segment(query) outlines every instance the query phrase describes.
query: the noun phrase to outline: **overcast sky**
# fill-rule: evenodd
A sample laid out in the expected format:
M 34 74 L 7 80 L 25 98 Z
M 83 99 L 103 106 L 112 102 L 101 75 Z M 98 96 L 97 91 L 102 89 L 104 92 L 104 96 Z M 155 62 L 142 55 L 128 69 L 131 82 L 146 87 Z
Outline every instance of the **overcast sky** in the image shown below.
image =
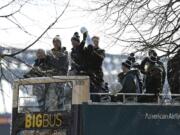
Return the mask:
M 0 39 L 1 37 L 0 44 L 1 46 L 22 48 L 26 46 L 30 43 L 34 41 L 36 37 L 42 33 L 45 29 L 56 17 L 62 11 L 66 4 L 68 0 L 45 0 L 41 1 L 37 0 L 34 0 L 32 3 L 25 5 L 20 14 L 15 15 L 18 22 L 24 26 L 24 30 L 28 31 L 31 35 L 17 29 L 9 20 L 5 19 L 1 19 L 0 32 Z M 34 49 L 40 48 L 49 49 L 52 47 L 52 38 L 56 35 L 60 35 L 63 44 L 70 52 L 71 46 L 70 40 L 74 32 L 77 31 L 79 32 L 81 27 L 84 26 L 88 29 L 90 36 L 96 35 L 101 37 L 100 46 L 105 49 L 107 53 L 120 54 L 122 50 L 121 46 L 117 45 L 111 47 L 110 39 L 106 38 L 105 27 L 103 23 L 97 17 L 98 14 L 82 10 L 85 9 L 89 6 L 93 7 L 93 5 L 88 5 L 88 2 L 84 0 L 71 0 L 70 5 L 64 15 L 60 19 L 58 23 L 49 31 L 45 35 L 41 40 L 32 47 Z M 7 10 L 7 9 L 0 12 L 2 14 L 6 14 L 10 12 L 15 10 L 18 5 L 15 4 Z M 4 0 L 0 2 L 0 5 L 2 5 Z M 14 18 L 11 19 L 15 21 Z

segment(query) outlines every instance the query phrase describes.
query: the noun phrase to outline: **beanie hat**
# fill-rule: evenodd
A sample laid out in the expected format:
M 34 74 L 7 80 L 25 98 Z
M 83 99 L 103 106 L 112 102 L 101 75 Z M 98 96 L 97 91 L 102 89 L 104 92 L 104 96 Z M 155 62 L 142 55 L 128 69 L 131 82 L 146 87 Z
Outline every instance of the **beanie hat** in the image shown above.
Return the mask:
M 80 42 L 80 37 L 78 32 L 75 32 L 72 38 L 70 39 L 72 40 L 76 40 L 74 41 Z
M 148 53 L 149 57 L 153 55 L 153 56 L 157 55 L 156 51 L 151 49 L 148 51 Z
M 157 53 L 153 53 L 149 56 L 149 60 L 154 63 L 156 63 L 158 60 Z
M 122 63 L 122 65 L 128 68 L 129 69 L 130 69 L 132 65 L 131 61 L 127 60 L 126 61 Z
M 129 57 L 127 58 L 132 64 L 136 62 L 135 60 L 134 53 L 130 53 Z
M 53 38 L 53 42 L 58 40 L 59 41 L 61 42 L 60 35 L 57 35 Z

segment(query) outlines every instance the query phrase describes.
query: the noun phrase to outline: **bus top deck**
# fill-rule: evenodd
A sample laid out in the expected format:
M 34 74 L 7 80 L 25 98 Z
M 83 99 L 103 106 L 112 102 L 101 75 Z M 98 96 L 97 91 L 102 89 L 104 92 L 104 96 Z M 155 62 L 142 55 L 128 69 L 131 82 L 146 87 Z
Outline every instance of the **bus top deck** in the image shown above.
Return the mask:
M 164 94 L 159 95 L 156 103 L 144 103 L 134 102 L 137 100 L 126 100 L 130 95 L 135 99 L 139 96 L 154 96 L 151 94 L 118 93 L 116 96 L 122 96 L 122 102 L 112 103 L 113 102 L 95 103 L 91 102 L 90 95 L 111 96 L 109 93 L 89 93 L 89 77 L 85 76 L 55 76 L 53 77 L 41 77 L 16 80 L 14 83 L 13 94 L 12 124 L 11 135 L 97 135 L 101 134 L 105 135 L 109 134 L 118 135 L 120 131 L 125 135 L 131 134 L 135 131 L 137 135 L 144 135 L 145 133 L 136 129 L 144 126 L 144 129 L 151 134 L 161 133 L 160 129 L 167 127 L 168 131 L 163 131 L 167 134 L 176 135 L 176 131 L 180 133 L 180 106 L 179 102 L 162 102 L 162 98 Z M 174 94 L 173 96 L 179 98 L 180 94 Z M 130 124 L 126 127 L 122 124 L 126 124 L 126 122 Z M 157 127 L 154 125 L 162 125 L 162 127 Z M 155 128 L 158 130 L 153 130 L 150 128 Z M 127 131 L 127 128 L 133 129 Z M 167 124 L 169 123 L 174 123 L 171 125 Z

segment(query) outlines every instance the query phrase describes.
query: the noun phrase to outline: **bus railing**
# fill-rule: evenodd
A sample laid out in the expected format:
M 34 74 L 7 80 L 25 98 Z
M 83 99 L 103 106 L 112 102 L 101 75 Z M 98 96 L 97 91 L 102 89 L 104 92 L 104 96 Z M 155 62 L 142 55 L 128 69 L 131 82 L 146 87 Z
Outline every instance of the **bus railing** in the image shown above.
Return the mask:
M 180 105 L 180 94 L 161 94 L 163 93 L 159 94 L 145 93 L 118 93 L 114 94 L 110 93 L 90 93 L 91 96 L 108 96 L 112 97 L 112 96 L 116 97 L 121 96 L 122 98 L 122 103 L 127 103 L 128 101 L 127 99 L 130 97 L 134 97 L 134 98 L 133 102 L 135 103 L 139 103 L 139 102 L 137 99 L 137 98 L 144 97 L 145 100 L 146 98 L 147 97 L 156 97 L 157 99 L 156 101 L 158 102 L 153 102 L 151 103 L 162 104 L 176 104 L 176 103 Z M 130 102 L 132 103 L 132 99 Z M 142 103 L 144 102 L 140 102 L 141 103 Z

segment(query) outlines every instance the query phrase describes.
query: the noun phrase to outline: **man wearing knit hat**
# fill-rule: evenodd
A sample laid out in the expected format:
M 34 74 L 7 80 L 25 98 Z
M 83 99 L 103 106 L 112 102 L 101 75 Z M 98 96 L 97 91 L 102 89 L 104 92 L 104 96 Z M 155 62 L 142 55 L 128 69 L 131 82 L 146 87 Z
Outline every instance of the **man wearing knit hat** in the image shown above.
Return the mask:
M 143 97 L 143 101 L 146 102 L 156 102 L 157 100 L 157 95 L 162 92 L 164 80 L 164 72 L 165 72 L 163 64 L 159 61 L 157 54 L 154 50 L 150 50 L 149 53 L 149 57 L 147 57 L 142 61 L 141 66 L 141 71 L 144 75 L 145 81 L 145 85 L 146 91 L 144 92 L 154 94 L 156 95 L 154 96 Z
M 68 52 L 67 52 L 65 47 L 62 47 L 62 45 L 61 40 L 59 35 L 56 35 L 53 39 L 53 46 L 55 46 L 51 49 L 50 56 L 52 56 L 53 59 L 54 57 L 55 65 L 56 75 L 67 75 L 69 62 L 68 61 Z
M 131 61 L 127 60 L 126 61 L 122 63 L 122 69 L 124 74 L 123 78 L 121 82 L 122 82 L 122 93 L 136 93 L 136 86 L 134 80 L 134 76 L 130 71 L 132 65 Z
M 79 75 L 83 74 L 83 73 L 85 70 L 85 59 L 84 55 L 85 57 L 84 50 L 85 42 L 87 37 L 87 33 L 85 33 L 87 32 L 83 33 L 83 39 L 80 43 L 80 37 L 78 32 L 75 32 L 72 38 L 71 37 L 71 41 L 73 48 L 72 46 L 71 57 L 71 66 L 70 75 Z

